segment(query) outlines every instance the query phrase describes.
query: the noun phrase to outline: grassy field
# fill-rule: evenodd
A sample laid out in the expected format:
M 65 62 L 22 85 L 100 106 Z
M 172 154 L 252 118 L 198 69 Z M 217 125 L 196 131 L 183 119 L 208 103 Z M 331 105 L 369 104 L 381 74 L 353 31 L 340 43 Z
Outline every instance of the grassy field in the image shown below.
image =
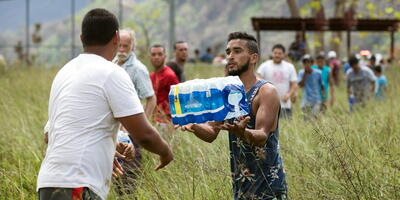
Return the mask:
M 280 122 L 281 132 L 280 144 L 289 186 L 289 198 L 297 199 L 400 199 L 400 106 L 396 101 L 400 94 L 399 83 L 400 70 L 395 66 L 386 71 L 390 86 L 386 101 L 370 101 L 364 109 L 351 115 L 347 113 L 347 102 L 343 83 L 336 93 L 336 104 L 317 120 L 303 121 L 301 115 L 298 102 L 295 106 L 294 119 Z M 37 175 L 46 148 L 43 138 L 43 126 L 47 119 L 47 105 L 50 86 L 57 69 L 33 68 L 20 68 L 4 71 L 0 75 L 0 199 L 37 199 L 35 190 Z M 203 200 L 232 199 L 229 164 L 228 133 L 222 132 L 214 143 L 210 144 L 201 141 L 189 133 L 170 130 L 162 133 L 174 151 L 175 159 L 168 167 L 158 172 L 153 170 L 157 162 L 157 157 L 146 153 L 143 165 L 143 175 L 138 179 L 137 199 L 196 199 Z M 223 68 L 209 66 L 193 66 L 187 68 L 187 78 L 204 78 L 223 75 Z M 133 199 L 133 196 L 118 196 L 113 190 L 108 199 Z

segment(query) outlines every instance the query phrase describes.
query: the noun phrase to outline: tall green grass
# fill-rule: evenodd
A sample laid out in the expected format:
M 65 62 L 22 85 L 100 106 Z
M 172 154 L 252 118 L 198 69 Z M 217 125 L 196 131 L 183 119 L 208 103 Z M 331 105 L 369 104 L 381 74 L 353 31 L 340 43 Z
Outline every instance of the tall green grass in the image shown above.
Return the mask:
M 370 101 L 363 110 L 348 115 L 344 84 L 336 90 L 336 104 L 317 120 L 303 121 L 297 102 L 295 107 L 293 120 L 280 121 L 281 136 L 280 143 L 289 186 L 289 198 L 294 199 L 400 199 L 400 115 L 399 117 L 400 105 L 396 103 L 400 92 L 398 88 L 400 72 L 395 66 L 386 71 L 390 86 L 386 101 Z M 37 175 L 46 147 L 43 140 L 43 126 L 47 119 L 47 108 L 50 86 L 57 69 L 45 69 L 32 67 L 8 70 L 0 76 L 0 199 L 37 199 L 35 190 Z M 232 199 L 228 141 L 227 132 L 221 132 L 215 143 L 209 144 L 201 141 L 191 134 L 170 129 L 162 132 L 163 137 L 168 141 L 174 152 L 175 157 L 173 162 L 163 170 L 157 172 L 153 170 L 158 161 L 157 156 L 144 152 L 143 173 L 137 181 L 137 189 L 135 195 L 118 195 L 112 190 L 108 199 L 191 199 Z M 203 65 L 186 67 L 187 79 L 223 76 L 223 68 Z

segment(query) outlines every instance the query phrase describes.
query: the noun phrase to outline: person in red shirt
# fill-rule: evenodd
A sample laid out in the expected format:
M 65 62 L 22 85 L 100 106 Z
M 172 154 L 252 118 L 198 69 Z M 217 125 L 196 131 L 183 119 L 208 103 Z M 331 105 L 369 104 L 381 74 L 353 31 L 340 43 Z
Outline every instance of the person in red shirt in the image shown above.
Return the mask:
M 157 99 L 157 108 L 155 114 L 155 118 L 157 122 L 162 123 L 170 122 L 171 118 L 168 96 L 170 89 L 171 85 L 174 85 L 179 83 L 178 79 L 173 70 L 164 64 L 166 56 L 165 47 L 161 45 L 153 45 L 150 50 L 150 59 L 151 63 L 154 68 L 154 72 L 151 73 L 150 76 L 155 94 Z

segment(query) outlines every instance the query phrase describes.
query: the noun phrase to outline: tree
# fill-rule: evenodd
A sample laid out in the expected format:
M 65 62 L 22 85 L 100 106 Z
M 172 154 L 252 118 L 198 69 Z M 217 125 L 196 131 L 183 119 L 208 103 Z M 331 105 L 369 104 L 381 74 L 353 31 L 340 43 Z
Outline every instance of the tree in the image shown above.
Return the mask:
M 134 20 L 126 20 L 130 22 L 128 22 L 124 24 L 124 25 L 129 27 L 136 31 L 139 30 L 143 35 L 144 40 L 138 40 L 138 38 L 136 38 L 136 47 L 138 47 L 140 52 L 146 52 L 150 49 L 151 43 L 151 38 L 154 38 L 157 28 L 161 12 L 162 11 L 158 8 L 154 7 L 150 8 L 145 6 L 141 4 L 142 5 L 137 5 L 130 7 L 133 11 L 131 16 L 130 17 Z M 138 44 L 144 41 L 144 45 L 140 45 L 140 44 Z
M 325 19 L 325 13 L 323 3 L 322 5 L 321 0 L 314 0 L 310 2 L 310 4 L 312 11 L 312 15 L 316 18 L 316 22 L 318 23 L 322 23 Z M 316 54 L 320 54 L 319 53 L 324 51 L 325 44 L 324 39 L 324 32 L 322 29 L 314 34 L 314 43 L 315 49 Z
M 341 52 L 340 51 L 340 45 L 342 41 L 342 32 L 333 32 L 332 34 L 332 38 L 330 41 L 331 45 L 331 49 L 335 51 L 337 53 L 337 57 L 340 57 Z M 345 0 L 335 0 L 334 15 L 335 18 L 341 18 L 344 16 L 345 6 Z
M 297 1 L 295 0 L 287 0 L 287 3 L 292 17 L 300 17 L 299 10 L 299 9 L 297 5 Z

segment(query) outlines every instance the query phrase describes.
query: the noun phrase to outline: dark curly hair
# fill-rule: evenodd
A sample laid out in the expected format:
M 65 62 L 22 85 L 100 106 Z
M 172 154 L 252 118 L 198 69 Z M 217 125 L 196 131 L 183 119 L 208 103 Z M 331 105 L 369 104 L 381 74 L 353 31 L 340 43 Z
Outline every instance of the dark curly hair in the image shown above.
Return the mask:
M 286 51 L 284 46 L 281 44 L 276 44 L 272 47 L 272 51 L 275 49 L 281 49 L 283 52 L 284 54 L 285 52 Z
M 257 53 L 255 54 L 259 54 L 259 50 L 256 38 L 253 36 L 245 32 L 233 32 L 229 34 L 227 42 L 228 42 L 235 39 L 239 39 L 246 40 L 247 42 L 247 46 L 249 50 L 250 54 Z

